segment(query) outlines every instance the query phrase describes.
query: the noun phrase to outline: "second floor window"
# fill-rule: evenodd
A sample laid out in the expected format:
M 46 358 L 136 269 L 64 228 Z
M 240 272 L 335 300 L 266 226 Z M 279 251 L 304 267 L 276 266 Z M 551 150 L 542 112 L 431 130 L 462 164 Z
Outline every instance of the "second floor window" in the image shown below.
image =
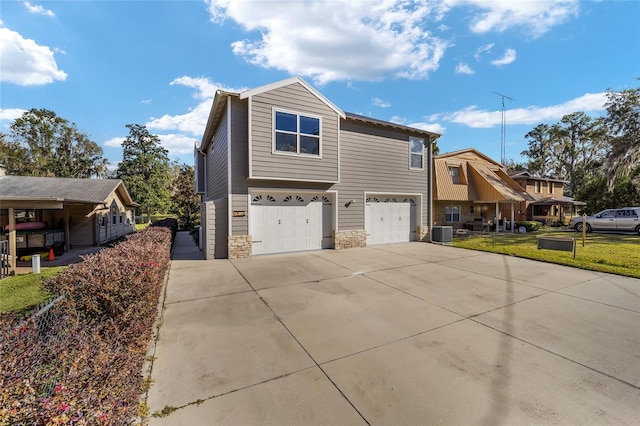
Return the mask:
M 410 140 L 410 169 L 423 169 L 424 149 L 424 140 L 422 139 L 411 137 Z
M 321 137 L 320 136 L 320 118 L 299 114 L 280 111 L 275 111 L 274 144 L 274 148 L 275 152 L 320 156 Z
M 548 192 L 549 194 L 553 194 L 553 182 L 549 181 L 548 184 Z
M 460 182 L 460 168 L 458 167 L 449 166 L 449 171 L 452 181 L 452 183 L 457 184 L 461 183 Z
M 535 184 L 535 192 L 537 193 L 541 193 L 541 181 L 536 181 Z

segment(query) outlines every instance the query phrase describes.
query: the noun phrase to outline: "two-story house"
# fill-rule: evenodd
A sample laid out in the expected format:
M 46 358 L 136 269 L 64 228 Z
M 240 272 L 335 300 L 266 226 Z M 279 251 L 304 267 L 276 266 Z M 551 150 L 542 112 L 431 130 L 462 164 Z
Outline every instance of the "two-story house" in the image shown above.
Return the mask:
M 478 231 L 492 229 L 501 230 L 500 226 L 496 227 L 496 222 L 500 221 L 503 230 L 505 221 L 512 222 L 519 219 L 516 215 L 516 205 L 534 200 L 517 182 L 510 178 L 503 166 L 489 157 L 473 148 L 470 148 L 435 156 L 433 161 L 434 179 L 433 191 L 434 219 L 437 225 L 453 226 L 455 228 L 465 228 Z
M 431 145 L 440 134 L 344 112 L 298 76 L 239 93 L 220 91 L 216 93 L 200 146 L 196 150 L 196 187 L 201 196 L 202 246 L 206 258 L 246 257 L 251 255 L 327 248 L 363 247 L 371 244 L 420 240 L 427 234 L 430 210 L 428 192 Z
M 578 201 L 564 195 L 564 187 L 568 182 L 563 180 L 545 177 L 539 177 L 531 175 L 527 170 L 510 173 L 510 177 L 526 190 L 527 193 L 533 197 L 533 201 L 519 203 L 518 208 L 518 220 L 533 220 L 542 222 L 548 224 L 562 224 L 567 225 L 571 217 L 577 214 L 577 207 L 587 205 L 584 202 Z

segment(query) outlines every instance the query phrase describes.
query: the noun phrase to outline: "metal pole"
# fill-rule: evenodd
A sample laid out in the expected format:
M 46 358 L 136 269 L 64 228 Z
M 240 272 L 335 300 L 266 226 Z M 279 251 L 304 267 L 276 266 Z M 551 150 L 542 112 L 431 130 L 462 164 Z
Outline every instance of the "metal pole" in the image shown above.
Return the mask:
M 586 213 L 583 214 L 582 227 L 582 246 L 585 247 L 586 231 L 586 217 L 587 217 Z

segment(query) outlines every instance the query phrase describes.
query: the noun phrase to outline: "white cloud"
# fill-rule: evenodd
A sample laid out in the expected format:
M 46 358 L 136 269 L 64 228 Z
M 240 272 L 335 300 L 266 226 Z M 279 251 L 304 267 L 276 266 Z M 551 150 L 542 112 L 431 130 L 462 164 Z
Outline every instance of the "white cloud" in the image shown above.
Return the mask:
M 441 134 L 445 132 L 446 128 L 439 123 L 429 122 L 410 122 L 405 118 L 398 116 L 394 116 L 388 121 L 398 124 L 419 129 Z M 429 121 L 433 121 L 430 118 Z
M 159 134 L 154 132 L 150 132 L 155 135 L 160 139 L 161 145 L 169 151 L 169 157 L 193 153 L 194 145 L 195 144 L 200 142 L 200 140 L 183 134 Z M 108 140 L 103 143 L 103 146 L 120 148 L 126 137 L 115 137 Z
M 439 63 L 451 42 L 432 35 L 428 28 L 435 28 L 443 12 L 440 3 L 423 0 L 408 2 L 401 0 L 352 1 L 318 1 L 290 2 L 251 2 L 235 0 L 208 0 L 212 22 L 221 22 L 227 19 L 235 21 L 248 32 L 248 38 L 260 33 L 259 38 L 249 38 L 231 43 L 233 52 L 253 64 L 266 68 L 283 70 L 291 74 L 311 77 L 317 85 L 332 81 L 361 80 L 374 80 L 389 76 L 412 79 L 425 78 L 439 67 Z
M 152 100 L 150 99 L 144 99 L 139 102 L 142 104 L 151 104 L 152 102 Z
M 561 104 L 544 107 L 533 106 L 524 108 L 508 109 L 506 115 L 508 125 L 529 125 L 558 120 L 565 115 L 578 111 L 587 112 L 599 112 L 605 110 L 604 105 L 606 101 L 606 93 L 587 93 L 587 94 Z M 474 128 L 490 128 L 501 124 L 501 110 L 492 111 L 480 110 L 475 106 L 470 106 L 461 110 L 451 113 L 438 114 L 430 117 L 430 119 L 438 119 L 468 126 Z
M 391 104 L 379 98 L 373 97 L 375 98 L 371 98 L 373 105 L 382 108 L 386 108 L 391 106 Z
M 488 43 L 490 44 L 485 44 L 476 49 L 476 51 L 474 54 L 474 58 L 478 61 L 480 60 L 482 55 L 491 51 L 492 48 L 494 47 L 495 43 Z
M 122 144 L 126 137 L 115 137 L 108 140 L 103 143 L 104 146 L 113 147 L 121 147 Z
M 471 75 L 475 74 L 475 70 L 471 69 L 469 65 L 465 63 L 459 63 L 456 67 L 455 73 L 458 74 L 464 74 Z
M 193 154 L 195 144 L 199 144 L 201 140 L 181 134 L 158 134 L 162 145 L 165 148 L 169 151 L 169 157 L 184 154 Z
M 444 6 L 449 7 L 470 6 L 481 11 L 472 21 L 470 26 L 471 32 L 483 34 L 492 31 L 502 32 L 511 28 L 521 28 L 528 32 L 532 37 L 537 37 L 545 33 L 555 26 L 564 23 L 573 16 L 577 16 L 579 8 L 578 0 L 466 0 L 444 0 Z
M 57 80 L 64 81 L 68 75 L 63 71 L 58 69 L 53 52 L 49 47 L 39 45 L 33 40 L 24 38 L 20 34 L 5 27 L 0 27 L 0 56 L 2 60 L 0 64 L 0 80 L 24 86 L 42 85 L 51 83 Z
M 29 2 L 24 0 L 23 4 L 30 13 L 38 14 L 46 16 L 53 17 L 55 16 L 55 13 L 50 10 L 45 9 L 43 6 L 39 5 L 33 5 Z
M 414 123 L 406 124 L 407 126 L 436 133 L 441 134 L 441 135 L 445 133 L 446 129 L 445 127 L 438 123 L 433 123 L 418 122 Z
M 208 79 L 203 77 L 196 77 L 183 76 L 173 80 L 170 85 L 178 85 L 196 89 L 192 96 L 200 102 L 196 106 L 191 108 L 185 113 L 173 115 L 166 114 L 158 118 L 153 117 L 145 124 L 149 129 L 166 130 L 171 130 L 189 133 L 193 135 L 201 135 L 205 128 L 214 96 L 218 89 L 233 92 L 239 92 L 246 89 L 243 88 L 239 89 L 227 88 L 220 84 L 212 82 Z
M 503 57 L 499 59 L 495 60 L 492 61 L 491 64 L 496 66 L 500 66 L 509 64 L 515 61 L 516 59 L 516 50 L 514 49 L 507 49 Z
M 24 112 L 26 112 L 27 111 L 22 109 L 16 108 L 6 108 L 4 109 L 0 108 L 0 120 L 10 120 L 12 121 L 22 116 Z

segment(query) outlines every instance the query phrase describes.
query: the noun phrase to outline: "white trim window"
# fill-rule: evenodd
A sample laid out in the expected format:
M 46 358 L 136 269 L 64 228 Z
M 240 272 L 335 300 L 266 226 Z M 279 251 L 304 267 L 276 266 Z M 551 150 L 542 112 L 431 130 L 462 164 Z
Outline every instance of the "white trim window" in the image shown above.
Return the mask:
M 445 207 L 445 222 L 460 222 L 460 206 L 458 205 L 450 205 Z
M 273 112 L 273 152 L 315 156 L 319 157 L 321 154 L 321 117 L 274 109 Z
M 451 177 L 453 185 L 454 184 L 460 184 L 460 167 L 456 166 L 449 166 L 449 173 Z
M 424 141 L 425 140 L 413 137 L 410 137 L 409 144 L 410 151 L 409 158 L 409 169 L 422 170 L 424 167 Z

